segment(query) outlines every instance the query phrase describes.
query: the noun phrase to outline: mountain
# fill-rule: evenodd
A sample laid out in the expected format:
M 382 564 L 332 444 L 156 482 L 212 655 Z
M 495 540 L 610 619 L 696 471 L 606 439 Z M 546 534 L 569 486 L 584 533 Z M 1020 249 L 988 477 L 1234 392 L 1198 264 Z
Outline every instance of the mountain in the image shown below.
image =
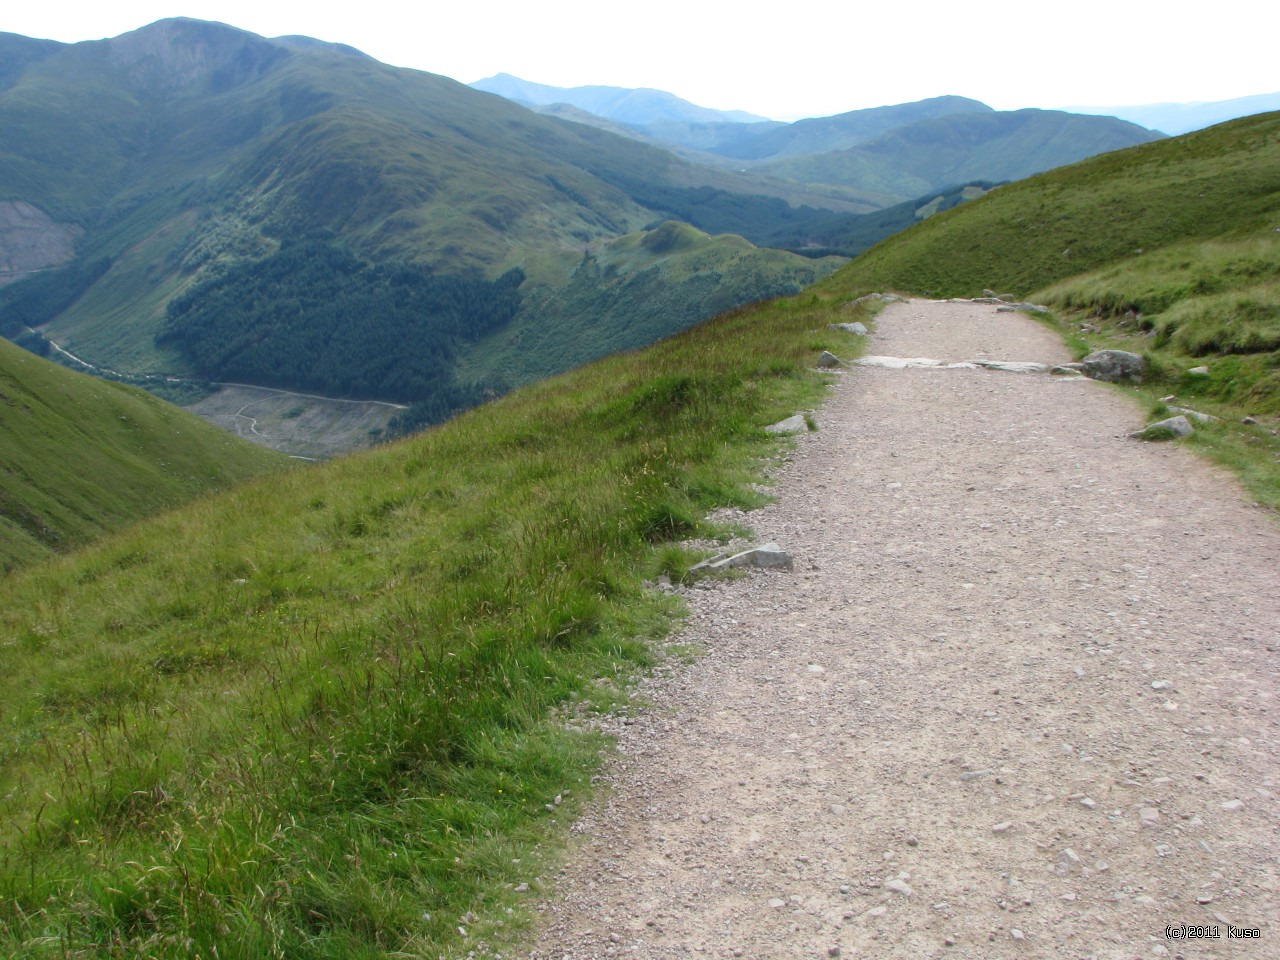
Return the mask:
M 1280 109 L 1280 93 L 1270 93 L 1212 102 L 1166 103 L 1112 107 L 1072 107 L 1066 108 L 1076 113 L 1114 116 L 1171 135 L 1178 135 L 1207 127 L 1233 119 Z
M 773 176 L 807 182 L 856 185 L 864 189 L 914 197 L 953 184 L 974 180 L 1011 181 L 1102 153 L 1159 139 L 1161 135 L 1119 119 L 1029 109 L 1009 112 L 966 111 L 925 118 L 893 128 L 854 147 L 769 162 L 759 169 Z
M 943 96 L 915 102 L 883 106 L 787 123 L 757 123 L 687 120 L 655 115 L 650 120 L 638 115 L 621 126 L 617 118 L 592 115 L 589 100 L 536 109 L 668 147 L 688 160 L 763 175 L 772 183 L 785 182 L 808 185 L 820 195 L 837 196 L 843 190 L 858 198 L 878 197 L 882 207 L 917 199 L 924 194 L 972 181 L 1014 180 L 1097 154 L 1157 139 L 1163 135 L 1112 117 L 1085 116 L 1057 111 L 1028 110 L 998 112 L 982 102 L 958 96 Z M 509 78 L 491 85 L 495 91 L 519 100 L 523 90 L 557 90 Z M 815 224 L 815 232 L 831 233 L 830 223 Z
M 60 552 L 65 552 L 146 516 L 285 465 L 284 457 L 241 440 L 141 390 L 71 371 L 0 339 L 0 572 Z
M 768 122 L 766 118 L 738 110 L 724 111 L 699 106 L 665 91 L 647 88 L 627 88 L 591 85 L 566 88 L 534 83 L 503 73 L 469 84 L 475 89 L 496 94 L 510 100 L 532 106 L 567 104 L 604 118 L 633 126 L 643 127 L 662 122 L 711 123 L 717 122 L 746 123 Z
M 704 223 L 744 222 L 792 207 L 734 174 L 693 165 L 655 147 L 525 110 L 507 101 L 431 74 L 386 66 L 349 47 L 295 38 L 269 40 L 222 24 L 180 19 L 160 22 L 111 40 L 64 45 L 7 38 L 19 55 L 0 94 L 0 201 L 26 214 L 24 231 L 0 231 L 0 266 L 45 272 L 0 291 L 0 333 L 31 327 L 88 363 L 126 373 L 228 378 L 254 370 L 255 383 L 354 398 L 414 403 L 440 417 L 493 392 L 494 384 L 458 383 L 451 372 L 459 345 L 525 310 L 568 282 L 584 251 L 668 218 L 680 197 L 698 197 Z M 293 340 L 249 334 L 240 351 L 252 364 L 217 359 L 183 331 L 184 302 L 252 276 L 259 290 L 291 262 L 287 247 L 298 240 L 351 259 L 350 273 L 367 281 L 344 288 L 342 311 L 378 336 L 348 334 L 322 367 L 336 373 L 323 381 L 297 374 L 308 364 L 285 343 L 329 339 L 337 316 L 323 317 L 277 290 L 267 297 Z M 431 306 L 411 330 L 385 310 L 396 284 L 411 277 Z M 790 269 L 811 277 L 814 264 L 792 256 Z M 695 312 L 670 319 L 675 329 L 706 317 Z M 520 277 L 501 297 L 493 285 Z
M 767 130 L 749 126 L 734 138 L 732 130 L 725 130 L 726 139 L 709 150 L 737 160 L 760 161 L 818 154 L 845 149 L 865 143 L 889 132 L 925 120 L 957 114 L 991 114 L 993 109 L 978 101 L 956 96 L 944 96 L 916 102 L 858 110 L 828 117 L 805 119 Z

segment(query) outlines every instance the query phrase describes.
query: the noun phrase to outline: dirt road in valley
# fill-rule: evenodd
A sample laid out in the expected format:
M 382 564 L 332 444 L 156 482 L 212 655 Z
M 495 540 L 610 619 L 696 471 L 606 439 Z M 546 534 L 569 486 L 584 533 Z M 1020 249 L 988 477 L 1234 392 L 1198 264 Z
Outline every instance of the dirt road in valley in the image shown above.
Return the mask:
M 706 650 L 692 666 L 671 665 L 645 685 L 654 707 L 628 722 L 610 721 L 621 746 L 607 773 L 608 797 L 574 828 L 580 843 L 548 898 L 533 958 L 667 958 L 689 956 L 773 958 L 1280 957 L 1280 752 L 1275 701 L 1280 650 L 1280 523 L 1248 501 L 1231 478 L 1179 447 L 1124 439 L 1143 422 L 1138 405 L 1101 384 L 990 370 L 851 368 L 777 474 L 779 503 L 749 516 L 760 542 L 775 540 L 797 559 L 793 573 L 764 572 L 688 590 L 692 613 L 684 638 Z M 990 305 L 915 302 L 892 305 L 881 315 L 870 353 L 902 357 L 1060 361 L 1069 359 L 1056 337 L 1021 315 L 997 313 Z M 1166 926 L 1206 925 L 1219 939 L 1170 940 Z M 1235 929 L 1256 930 L 1260 939 L 1228 939 Z

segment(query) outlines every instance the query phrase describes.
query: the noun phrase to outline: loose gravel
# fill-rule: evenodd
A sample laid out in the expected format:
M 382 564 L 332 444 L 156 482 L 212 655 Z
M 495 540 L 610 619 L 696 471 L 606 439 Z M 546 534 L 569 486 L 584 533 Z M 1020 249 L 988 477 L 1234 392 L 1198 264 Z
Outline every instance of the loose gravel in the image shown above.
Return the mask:
M 602 800 L 575 826 L 577 849 L 552 889 L 532 958 L 767 958 L 1280 957 L 1280 753 L 1275 706 L 1280 645 L 1280 523 L 1249 502 L 1233 479 L 1175 444 L 1145 444 L 1125 437 L 1142 425 L 1140 407 L 1115 388 L 1042 374 L 976 368 L 849 368 L 776 473 L 778 503 L 745 517 L 761 542 L 775 541 L 796 558 L 792 572 L 756 571 L 686 589 L 692 613 L 681 640 L 703 650 L 694 663 L 671 662 L 643 686 L 652 708 L 609 722 L 619 741 Z M 1052 364 L 1070 359 L 1055 336 L 1027 318 L 989 305 L 911 301 L 882 312 L 870 347 L 881 356 L 1034 361 Z M 1171 940 L 1184 924 L 1218 930 L 1219 939 Z M 1260 939 L 1228 939 L 1229 928 L 1256 931 Z

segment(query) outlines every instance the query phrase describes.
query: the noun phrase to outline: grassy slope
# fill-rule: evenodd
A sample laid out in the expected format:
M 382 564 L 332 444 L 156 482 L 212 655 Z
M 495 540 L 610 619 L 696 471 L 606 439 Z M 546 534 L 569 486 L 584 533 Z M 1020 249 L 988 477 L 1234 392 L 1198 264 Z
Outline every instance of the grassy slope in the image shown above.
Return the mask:
M 1174 393 L 1175 403 L 1219 415 L 1223 422 L 1199 426 L 1194 442 L 1240 473 L 1260 501 L 1280 509 L 1280 191 L 1280 112 L 1242 119 L 1177 138 L 1102 156 L 993 191 L 984 198 L 937 216 L 877 246 L 819 287 L 829 294 L 853 296 L 875 289 L 896 289 L 938 296 L 973 296 L 990 287 L 1046 303 L 1057 312 L 1057 323 L 1083 353 L 1096 347 L 1118 347 L 1146 354 L 1151 368 L 1144 391 L 1156 416 L 1167 411 L 1155 398 Z M 1248 414 L 1262 421 L 1252 425 L 1239 422 Z M 1187 372 L 1207 365 L 1207 377 Z
M 536 881 L 546 865 L 538 851 L 587 784 L 596 741 L 564 717 L 607 705 L 672 611 L 666 598 L 642 587 L 642 574 L 681 573 L 690 559 L 667 541 L 705 533 L 700 519 L 714 504 L 756 504 L 750 461 L 784 443 L 761 427 L 818 400 L 824 379 L 811 367 L 819 349 L 851 350 L 853 338 L 827 328 L 848 313 L 814 297 L 728 314 L 640 353 L 617 356 L 516 393 L 407 441 L 206 499 L 0 584 L 0 631 L 7 652 L 0 701 L 0 955 L 100 957 L 112 943 L 122 955 L 221 957 L 370 957 L 390 954 L 459 955 L 514 928 L 515 884 Z
M 1250 236 L 1275 227 L 1275 211 L 1280 202 L 1280 114 L 1265 114 L 1176 138 L 1108 154 L 997 189 L 978 201 L 938 215 L 877 246 L 831 280 L 829 289 L 854 292 L 883 288 L 897 288 L 940 296 L 974 296 L 988 287 L 1028 294 L 1051 283 L 1167 244 L 1233 235 Z
M 0 571 L 65 550 L 202 493 L 223 488 L 284 463 L 280 456 L 244 442 L 138 389 L 77 374 L 0 340 Z

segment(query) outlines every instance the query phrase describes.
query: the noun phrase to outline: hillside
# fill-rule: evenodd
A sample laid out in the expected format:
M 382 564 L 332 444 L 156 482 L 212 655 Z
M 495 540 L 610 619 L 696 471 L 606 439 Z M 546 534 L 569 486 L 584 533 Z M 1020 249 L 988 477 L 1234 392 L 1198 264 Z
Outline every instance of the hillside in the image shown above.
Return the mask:
M 683 223 L 669 220 L 655 228 L 621 237 L 587 256 L 577 265 L 568 284 L 545 301 L 532 304 L 501 330 L 459 348 L 459 376 L 466 381 L 519 386 L 541 378 L 548 369 L 568 369 L 611 353 L 640 348 L 681 330 L 687 317 L 707 319 L 741 304 L 793 294 L 833 272 L 846 261 L 837 257 L 808 260 L 808 269 L 797 268 L 790 253 L 757 248 L 736 234 L 712 236 Z
M 663 150 L 578 124 L 542 116 L 442 77 L 383 65 L 349 47 L 295 38 L 268 40 L 225 25 L 180 19 L 163 21 L 114 39 L 69 45 L 9 39 L 16 56 L 0 95 L 0 267 L 31 279 L 0 289 L 0 333 L 16 337 L 28 326 L 88 363 L 120 372 L 238 380 L 329 395 L 416 404 L 416 421 L 437 419 L 492 393 L 498 385 L 458 381 L 453 367 L 458 347 L 519 315 L 537 326 L 534 310 L 568 282 L 583 253 L 681 212 L 713 232 L 749 233 L 779 216 L 823 218 L 831 213 L 766 195 L 767 183 L 688 163 Z M 417 320 L 387 309 L 389 288 L 380 280 L 344 286 L 342 308 L 365 332 L 343 326 L 346 343 L 315 368 L 296 344 L 331 339 L 338 317 L 285 290 L 264 288 L 289 260 L 289 243 L 322 243 L 359 263 L 360 276 L 417 277 L 434 290 Z M 255 315 L 247 301 L 220 313 L 216 331 L 187 316 L 184 304 L 246 283 L 273 317 Z M 814 273 L 808 260 L 767 254 L 776 271 L 792 274 L 775 290 L 793 290 Z M 233 316 L 250 324 L 259 320 L 277 334 L 239 341 L 225 328 Z M 197 342 L 201 332 L 242 346 L 236 363 Z M 680 329 L 708 315 L 698 311 L 667 318 L 667 329 Z M 720 295 L 732 305 L 760 295 L 755 287 Z M 499 296 L 490 288 L 504 277 L 520 279 Z M 418 354 L 399 346 L 419 341 Z
M 941 214 L 878 245 L 829 281 L 828 289 L 854 292 L 880 288 L 912 290 L 937 296 L 976 296 L 986 287 L 1029 294 L 1059 280 L 1180 242 L 1263 237 L 1275 231 L 1280 195 L 1280 113 L 1247 118 L 1179 137 L 1100 156 L 997 189 L 978 201 Z
M 238 439 L 138 389 L 74 373 L 0 339 L 0 572 L 78 546 L 157 512 L 285 465 L 283 457 Z
M 855 340 L 827 324 L 861 315 L 803 298 L 732 313 L 640 352 L 620 355 L 511 394 L 408 440 L 248 485 L 138 525 L 57 565 L 41 566 L 0 583 L 0 635 L 7 641 L 0 716 L 0 954 L 37 956 L 55 930 L 59 952 L 183 958 L 236 944 L 236 956 L 450 955 L 519 931 L 523 884 L 536 883 L 564 819 L 587 792 L 599 738 L 563 721 L 568 713 L 607 708 L 673 618 L 672 601 L 643 584 L 644 577 L 682 576 L 693 554 L 671 542 L 689 534 L 729 536 L 702 519 L 712 506 L 759 504 L 754 458 L 779 450 L 764 425 L 819 401 L 824 379 L 812 366 L 819 349 L 851 349 Z M 701 239 L 678 227 L 655 231 L 650 245 L 695 246 Z

